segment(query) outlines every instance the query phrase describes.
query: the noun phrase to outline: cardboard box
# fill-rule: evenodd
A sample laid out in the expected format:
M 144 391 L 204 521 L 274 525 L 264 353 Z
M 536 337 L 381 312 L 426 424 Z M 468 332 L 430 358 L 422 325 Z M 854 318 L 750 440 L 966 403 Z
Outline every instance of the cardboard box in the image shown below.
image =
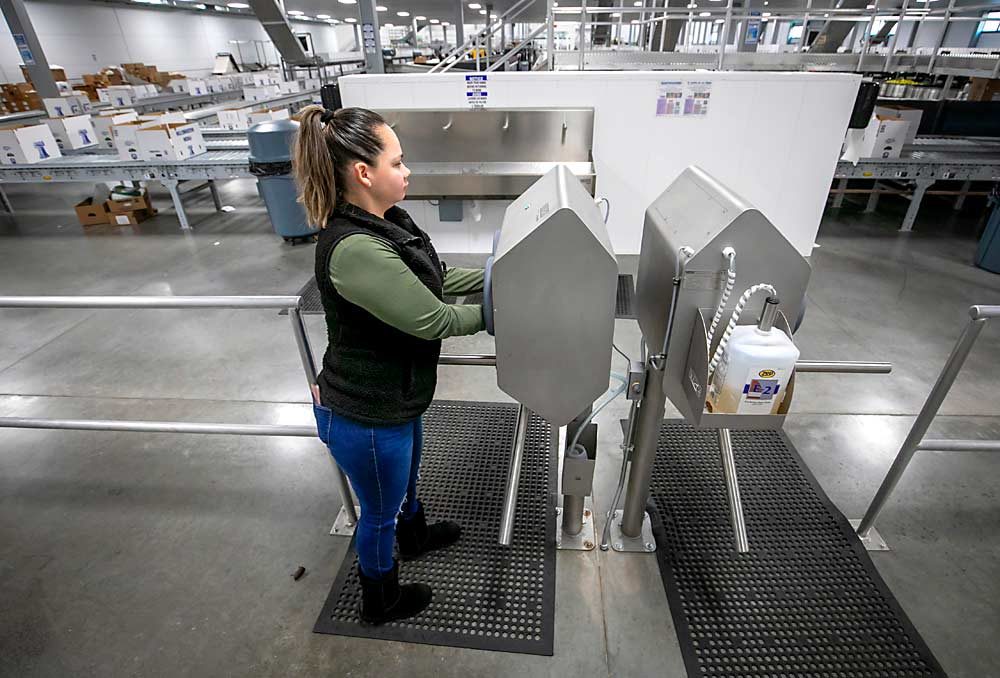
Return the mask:
M 109 212 L 104 203 L 93 204 L 93 198 L 89 197 L 76 205 L 75 208 L 78 218 L 80 224 L 84 226 L 103 225 L 109 223 Z
M 279 87 L 272 85 L 263 86 L 245 87 L 243 91 L 244 100 L 253 102 L 270 100 L 279 96 L 280 92 Z
M 48 117 L 53 118 L 77 116 L 90 112 L 91 108 L 89 98 L 84 95 L 69 95 L 55 98 L 46 98 L 42 100 L 43 105 Z
M 150 218 L 155 216 L 155 212 L 150 210 L 137 210 L 133 211 L 120 213 L 109 213 L 107 223 L 117 226 L 137 225 Z
M 977 77 L 973 77 L 970 82 L 969 101 L 992 101 L 1000 99 L 1000 79 L 993 79 Z
M 910 108 L 904 106 L 888 105 L 883 106 L 879 105 L 874 109 L 874 113 L 883 117 L 899 119 L 907 121 L 909 125 L 903 144 L 913 144 L 918 131 L 922 116 L 922 112 L 920 109 Z
M 183 79 L 170 79 L 167 86 L 172 92 L 179 93 L 185 93 L 189 92 L 189 86 L 187 78 Z
M 110 91 L 106 88 L 101 88 L 97 90 L 98 101 L 105 103 L 111 103 L 111 96 Z
M 249 107 L 239 107 L 241 108 L 224 109 L 218 112 L 218 118 L 219 124 L 223 129 L 234 130 L 247 130 L 252 123 L 251 120 L 253 110 Z
M 321 88 L 321 83 L 320 79 L 312 78 L 308 78 L 300 81 L 303 90 L 312 90 Z
M 132 86 L 113 86 L 108 88 L 109 98 L 108 102 L 114 107 L 119 108 L 131 106 L 136 102 L 137 99 Z
M 104 148 L 115 149 L 115 144 L 112 128 L 112 126 L 137 121 L 138 117 L 135 111 L 131 110 L 116 110 L 114 111 L 104 111 L 93 117 L 92 120 L 99 145 Z
M 50 65 L 50 71 L 54 80 L 57 81 L 68 81 L 65 70 L 59 66 Z M 30 83 L 31 79 L 27 67 L 22 64 L 21 69 L 25 81 Z
M 187 81 L 188 93 L 192 96 L 200 96 L 210 93 L 207 84 L 204 80 L 189 80 Z
M 290 115 L 287 108 L 278 108 L 274 109 L 269 109 L 262 111 L 255 111 L 250 114 L 250 124 L 251 126 L 261 122 L 284 119 L 289 119 Z
M 873 115 L 872 119 L 865 131 L 863 139 L 860 157 L 869 158 L 899 158 L 909 127 L 909 122 L 898 118 L 889 118 L 877 115 Z
M 34 125 L 18 126 L 0 129 L 0 164 L 10 165 L 31 164 L 61 157 L 62 155 L 48 125 L 43 123 Z
M 142 160 L 142 155 L 139 146 L 138 133 L 141 127 L 141 122 L 137 121 L 120 124 L 113 124 L 111 129 L 114 146 L 118 152 L 118 157 L 122 160 L 132 162 Z
M 61 151 L 90 147 L 98 145 L 98 138 L 89 114 L 77 116 L 51 119 L 45 121 L 49 127 Z
M 146 160 L 183 160 L 198 155 L 207 151 L 198 123 L 169 123 L 150 127 L 141 127 L 138 131 L 138 142 L 142 158 Z
M 253 85 L 258 87 L 262 86 L 277 85 L 279 81 L 274 74 L 264 72 L 266 73 L 252 73 L 248 83 L 253 83 Z
M 109 214 L 123 214 L 141 210 L 156 211 L 151 202 L 147 191 L 143 190 L 142 195 L 128 200 L 107 200 L 104 205 L 105 208 Z
M 301 91 L 298 81 L 292 81 L 290 82 L 282 82 L 278 84 L 279 92 L 283 94 L 292 94 L 297 93 Z
M 179 112 L 167 112 L 165 113 L 160 113 L 141 115 L 138 116 L 138 120 L 143 128 L 172 123 L 188 123 L 187 119 L 183 113 Z
M 69 82 L 63 81 L 57 81 L 55 84 L 60 94 L 72 94 L 73 89 Z

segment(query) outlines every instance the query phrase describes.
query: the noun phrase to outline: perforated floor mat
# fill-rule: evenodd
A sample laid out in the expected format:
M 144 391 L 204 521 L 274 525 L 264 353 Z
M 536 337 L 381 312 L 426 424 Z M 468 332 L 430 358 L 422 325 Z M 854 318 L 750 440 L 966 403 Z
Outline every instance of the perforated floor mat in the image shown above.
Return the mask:
M 321 301 L 318 286 L 314 275 L 296 294 L 302 298 L 301 313 L 306 314 L 323 314 L 324 312 Z M 288 310 L 281 310 L 278 315 L 287 315 Z
M 545 421 L 532 414 L 527 432 L 511 547 L 499 546 L 498 537 L 507 471 L 518 407 L 509 404 L 436 401 L 424 416 L 424 444 L 418 489 L 429 521 L 444 519 L 460 522 L 464 534 L 457 545 L 400 565 L 400 582 L 417 581 L 431 585 L 435 598 L 428 608 L 414 618 L 376 627 L 363 626 L 358 622 L 359 586 L 356 573 L 357 561 L 352 543 L 313 631 L 321 633 L 551 656 L 553 652 L 555 569 L 555 488 L 556 460 L 550 443 L 551 429 Z
M 886 586 L 843 515 L 830 502 L 783 433 L 767 431 L 731 431 L 748 535 L 750 553 L 735 553 L 716 431 L 696 429 L 677 421 L 667 421 L 661 429 L 652 481 L 651 504 L 659 565 L 689 677 L 713 677 L 916 678 L 945 676 L 943 671 Z
M 633 276 L 630 274 L 619 274 L 616 301 L 616 318 L 623 319 L 635 319 L 634 304 L 634 289 Z

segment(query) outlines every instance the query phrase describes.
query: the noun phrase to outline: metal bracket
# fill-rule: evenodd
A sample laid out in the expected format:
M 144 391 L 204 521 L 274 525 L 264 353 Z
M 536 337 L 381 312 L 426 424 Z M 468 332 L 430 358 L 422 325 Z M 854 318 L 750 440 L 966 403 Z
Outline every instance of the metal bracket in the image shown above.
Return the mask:
M 562 507 L 557 507 L 555 516 L 556 526 L 556 544 L 557 550 L 567 550 L 586 551 L 593 550 L 596 545 L 595 528 L 590 498 L 586 496 L 584 505 L 583 520 L 583 529 L 576 535 L 570 535 L 565 533 L 562 528 Z
M 333 536 L 353 536 L 356 528 L 356 523 L 350 521 L 344 508 L 342 506 L 334 523 L 329 534 Z M 360 506 L 355 506 L 355 513 L 360 516 Z
M 656 546 L 652 531 L 651 522 L 648 513 L 644 513 L 641 534 L 637 537 L 628 537 L 621 532 L 622 510 L 616 510 L 612 516 L 611 531 L 611 547 L 618 552 L 635 552 L 650 553 L 655 552 Z
M 892 550 L 874 526 L 870 529 L 865 537 L 858 536 L 856 531 L 862 519 L 850 519 L 849 523 L 855 531 L 855 537 L 856 535 L 867 551 L 890 551 Z

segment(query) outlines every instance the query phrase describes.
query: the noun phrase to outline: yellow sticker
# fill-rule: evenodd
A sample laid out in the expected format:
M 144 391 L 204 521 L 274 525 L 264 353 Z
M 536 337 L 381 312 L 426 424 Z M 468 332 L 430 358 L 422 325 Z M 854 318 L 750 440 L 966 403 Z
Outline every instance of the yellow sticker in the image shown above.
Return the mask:
M 870 177 L 874 174 L 871 172 L 866 172 L 863 172 L 863 176 L 868 177 Z
M 49 175 L 45 175 L 42 177 L 44 181 L 51 181 L 52 179 L 53 178 Z
M 766 369 L 759 372 L 759 376 L 762 378 L 771 378 L 775 376 L 775 370 Z

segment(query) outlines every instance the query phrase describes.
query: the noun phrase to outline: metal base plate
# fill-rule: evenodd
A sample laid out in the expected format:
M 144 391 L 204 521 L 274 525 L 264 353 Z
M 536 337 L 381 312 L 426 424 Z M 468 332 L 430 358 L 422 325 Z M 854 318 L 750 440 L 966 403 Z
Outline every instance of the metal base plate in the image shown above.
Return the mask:
M 417 616 L 378 626 L 362 626 L 359 619 L 360 588 L 354 546 L 347 552 L 314 628 L 315 632 L 357 637 L 552 656 L 553 651 L 556 567 L 555 524 L 556 459 L 551 428 L 542 418 L 531 414 L 527 429 L 511 547 L 498 544 L 505 484 L 518 407 L 512 404 L 435 401 L 424 415 L 424 442 L 418 490 L 429 521 L 452 520 L 462 525 L 462 538 L 452 546 L 399 564 L 400 583 L 423 582 L 432 588 L 434 596 L 430 605 Z
M 593 550 L 596 545 L 594 522 L 590 498 L 586 497 L 583 518 L 583 527 L 578 535 L 569 535 L 562 530 L 562 507 L 557 507 L 555 520 L 556 548 L 560 550 L 571 550 L 586 551 Z
M 891 551 L 890 547 L 877 530 L 873 526 L 865 537 L 857 536 L 867 551 Z M 850 519 L 849 523 L 856 532 L 861 520 L 859 519 Z
M 354 536 L 356 523 L 349 522 L 345 508 L 342 506 L 334 523 L 330 531 L 330 535 L 339 536 Z M 355 515 L 360 515 L 360 507 L 355 505 Z
M 653 536 L 651 520 L 648 513 L 644 513 L 641 535 L 637 537 L 630 537 L 623 534 L 621 530 L 622 510 L 616 510 L 613 515 L 610 533 L 611 539 L 611 545 L 614 550 L 620 552 L 634 552 L 651 553 L 656 551 L 656 542 Z

